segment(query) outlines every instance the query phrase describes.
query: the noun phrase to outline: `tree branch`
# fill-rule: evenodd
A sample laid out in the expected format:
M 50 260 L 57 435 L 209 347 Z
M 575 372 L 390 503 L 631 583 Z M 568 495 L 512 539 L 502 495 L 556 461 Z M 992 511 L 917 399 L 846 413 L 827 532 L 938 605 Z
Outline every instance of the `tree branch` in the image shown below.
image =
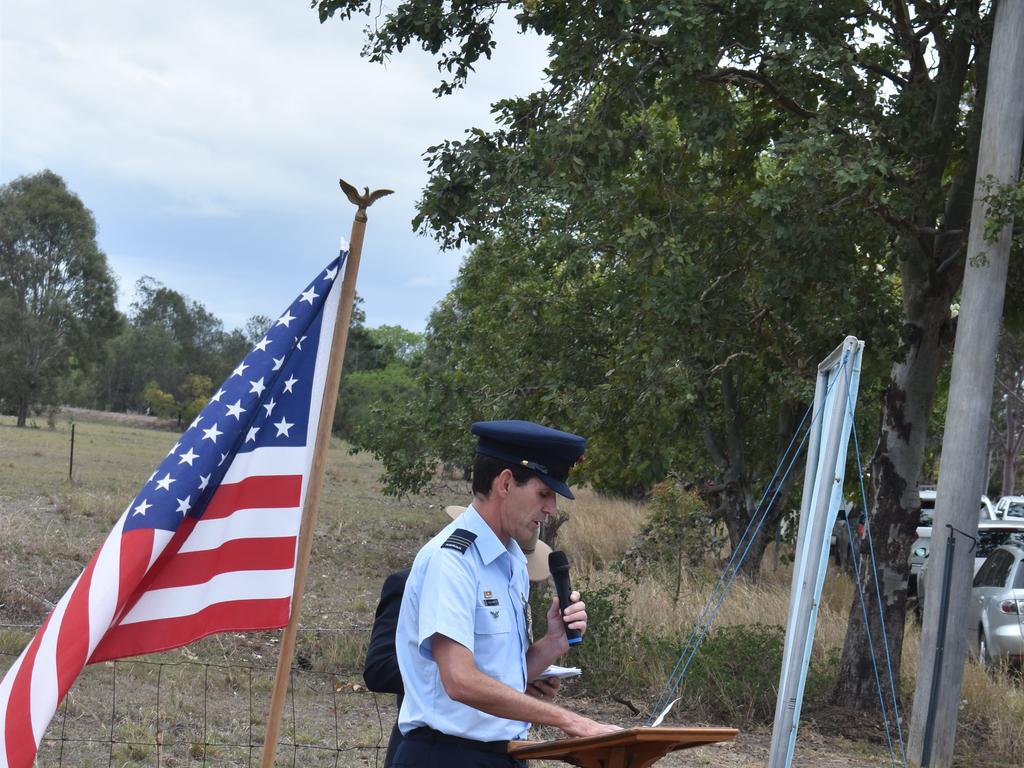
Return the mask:
M 892 13 L 895 24 L 894 30 L 907 55 L 911 67 L 912 81 L 928 81 L 928 68 L 924 56 L 924 47 L 921 40 L 917 38 L 910 20 L 909 10 L 905 0 L 892 0 Z
M 786 96 L 770 79 L 759 73 L 734 67 L 727 67 L 699 77 L 701 81 L 731 84 L 739 86 L 754 85 L 766 91 L 786 110 L 803 118 L 812 118 L 817 116 L 817 112 L 803 107 L 790 97 Z

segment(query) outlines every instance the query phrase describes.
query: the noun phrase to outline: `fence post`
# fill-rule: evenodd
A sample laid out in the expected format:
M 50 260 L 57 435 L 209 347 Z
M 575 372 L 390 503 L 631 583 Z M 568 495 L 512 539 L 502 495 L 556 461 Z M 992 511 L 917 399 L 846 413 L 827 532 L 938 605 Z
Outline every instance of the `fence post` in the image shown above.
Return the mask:
M 75 435 L 75 422 L 72 421 L 71 426 L 70 454 L 69 459 L 69 468 L 68 481 L 69 483 L 73 482 L 74 447 Z

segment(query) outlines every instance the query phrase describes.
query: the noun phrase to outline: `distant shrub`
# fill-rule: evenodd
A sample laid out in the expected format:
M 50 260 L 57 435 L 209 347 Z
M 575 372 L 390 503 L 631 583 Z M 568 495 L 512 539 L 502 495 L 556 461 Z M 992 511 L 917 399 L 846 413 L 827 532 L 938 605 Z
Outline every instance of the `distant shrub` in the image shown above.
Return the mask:
M 699 711 L 709 720 L 746 726 L 770 723 L 774 715 L 784 639 L 784 629 L 778 625 L 752 624 L 715 627 L 703 641 L 687 672 L 682 690 L 683 704 L 687 709 Z
M 143 393 L 143 397 L 152 414 L 161 417 L 166 418 L 175 417 L 178 413 L 178 407 L 173 395 L 160 389 L 156 381 L 149 381 L 145 387 Z
M 829 696 L 836 683 L 839 671 L 841 654 L 839 648 L 828 648 L 823 659 L 816 659 L 812 657 L 808 671 L 805 686 L 805 698 L 809 701 L 821 700 Z
M 655 487 L 647 509 L 647 516 L 632 545 L 623 557 L 621 567 L 622 572 L 633 579 L 641 575 L 665 576 L 672 585 L 674 600 L 678 600 L 685 568 L 696 568 L 702 564 L 707 553 L 717 550 L 724 542 L 724 531 L 695 490 L 687 487 L 676 477 L 670 476 Z
M 346 375 L 342 382 L 332 430 L 336 435 L 350 441 L 356 438 L 374 434 L 380 427 L 377 412 L 390 409 L 397 402 L 407 400 L 415 386 L 411 370 L 405 363 L 394 363 L 385 368 L 366 371 L 355 371 Z
M 591 588 L 584 585 L 581 589 L 587 606 L 588 628 L 584 641 L 573 651 L 572 662 L 586 671 L 579 683 L 581 690 L 604 695 L 625 692 L 636 693 L 654 689 L 662 684 L 676 657 L 676 641 L 647 633 L 634 627 L 626 618 L 627 588 L 618 584 L 606 584 Z

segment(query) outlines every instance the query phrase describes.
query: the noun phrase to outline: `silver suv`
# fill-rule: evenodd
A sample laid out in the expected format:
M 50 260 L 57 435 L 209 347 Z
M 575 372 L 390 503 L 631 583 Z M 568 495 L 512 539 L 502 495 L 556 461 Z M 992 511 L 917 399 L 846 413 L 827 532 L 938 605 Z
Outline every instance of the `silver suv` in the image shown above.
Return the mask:
M 1024 549 L 1024 534 L 1018 534 L 1013 542 L 996 547 L 982 564 L 974 578 L 969 613 L 970 626 L 976 628 L 976 653 L 982 663 L 987 665 L 1000 659 L 1019 665 L 1024 654 Z

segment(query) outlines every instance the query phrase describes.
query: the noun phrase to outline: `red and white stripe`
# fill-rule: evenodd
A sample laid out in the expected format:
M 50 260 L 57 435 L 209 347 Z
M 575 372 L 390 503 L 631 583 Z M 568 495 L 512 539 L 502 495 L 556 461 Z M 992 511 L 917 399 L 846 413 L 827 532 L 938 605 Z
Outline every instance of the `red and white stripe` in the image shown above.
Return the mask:
M 123 531 L 130 509 L 126 509 L 88 565 L 70 587 L 30 643 L 0 681 L 0 768 L 31 768 L 40 741 L 59 704 L 86 663 L 167 650 L 216 632 L 280 628 L 289 621 L 299 529 L 322 400 L 341 280 L 337 280 L 326 302 L 314 373 L 306 447 L 263 447 L 236 456 L 200 519 L 186 517 L 177 531 L 142 529 Z
M 126 510 L 88 566 L 64 595 L 49 618 L 0 683 L 0 766 L 15 768 L 31 766 L 39 742 L 58 705 L 86 663 L 156 652 L 183 645 L 215 632 L 279 628 L 288 622 L 294 579 L 294 569 L 304 489 L 303 474 L 238 476 L 232 467 L 235 481 L 221 483 L 200 521 L 188 517 L 176 533 L 144 528 L 123 533 Z M 306 459 L 304 448 L 258 449 L 243 457 L 247 469 L 260 469 Z M 281 462 L 283 452 L 291 452 L 290 462 Z

